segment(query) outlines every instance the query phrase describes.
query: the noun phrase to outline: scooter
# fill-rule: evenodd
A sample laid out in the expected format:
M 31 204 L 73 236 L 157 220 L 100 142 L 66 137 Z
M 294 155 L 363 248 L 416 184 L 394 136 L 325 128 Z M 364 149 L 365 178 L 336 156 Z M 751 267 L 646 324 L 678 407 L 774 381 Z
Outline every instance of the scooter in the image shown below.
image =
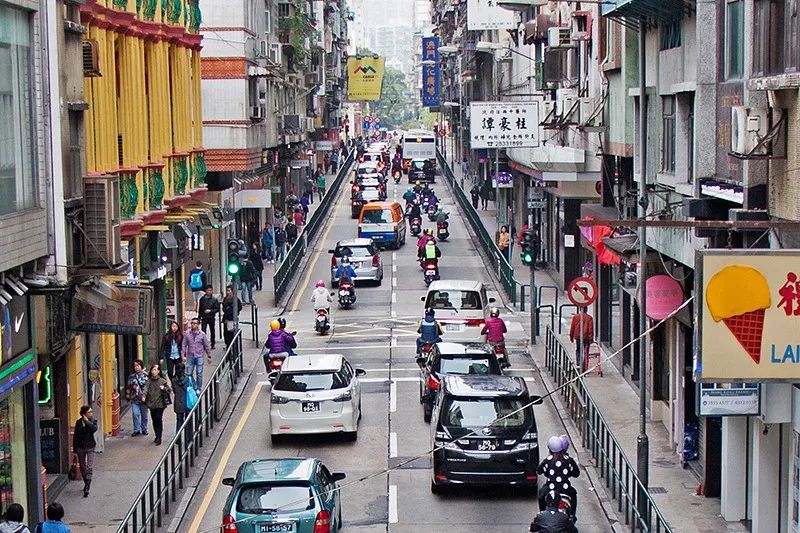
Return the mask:
M 440 279 L 437 262 L 430 260 L 425 260 L 423 264 L 424 279 L 426 286 L 429 286 L 432 282 Z
M 410 220 L 410 230 L 413 236 L 415 236 L 415 237 L 419 235 L 421 231 L 421 220 L 416 217 Z
M 446 222 L 441 222 L 437 223 L 437 239 L 441 241 L 446 240 L 449 236 L 449 223 L 445 221 Z
M 353 291 L 353 287 L 352 282 L 344 281 L 339 283 L 338 302 L 343 309 L 347 309 L 351 307 L 355 302 L 356 298 Z
M 424 356 L 427 360 L 427 357 L 431 351 L 433 346 L 433 344 L 431 343 L 425 342 L 421 344 L 420 352 L 420 356 Z
M 502 367 L 506 368 L 511 366 L 506 348 L 505 342 L 500 342 L 496 343 L 490 343 L 495 354 Z
M 329 316 L 329 309 L 322 308 L 317 310 L 315 321 L 315 330 L 322 335 L 325 335 L 330 328 Z

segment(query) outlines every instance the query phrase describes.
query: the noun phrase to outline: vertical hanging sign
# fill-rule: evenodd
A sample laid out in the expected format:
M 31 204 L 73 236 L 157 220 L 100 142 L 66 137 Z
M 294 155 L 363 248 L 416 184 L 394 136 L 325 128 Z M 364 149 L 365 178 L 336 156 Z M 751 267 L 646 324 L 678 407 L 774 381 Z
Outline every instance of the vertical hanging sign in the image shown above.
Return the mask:
M 440 105 L 439 72 L 439 37 L 423 37 L 422 42 L 422 57 L 423 61 L 422 78 L 422 105 L 425 107 L 436 107 Z

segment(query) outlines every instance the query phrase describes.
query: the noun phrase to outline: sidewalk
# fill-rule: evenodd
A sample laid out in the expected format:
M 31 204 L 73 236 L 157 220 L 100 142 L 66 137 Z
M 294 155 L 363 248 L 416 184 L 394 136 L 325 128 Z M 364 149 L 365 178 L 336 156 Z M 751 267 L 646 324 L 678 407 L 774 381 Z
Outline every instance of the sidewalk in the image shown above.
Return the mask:
M 48 501 L 57 501 L 62 504 L 66 512 L 65 521 L 74 533 L 114 532 L 164 453 L 175 432 L 175 413 L 170 405 L 163 415 L 164 429 L 161 446 L 155 446 L 151 420 L 148 436 L 131 437 L 132 429 L 132 416 L 129 409 L 121 414 L 121 433 L 115 437 L 105 437 L 104 452 L 95 454 L 94 473 L 90 496 L 84 499 L 82 495 L 83 483 L 79 481 L 67 483 L 56 497 L 49 497 Z M 262 290 L 252 292 L 258 308 L 259 333 L 261 344 L 266 339 L 270 319 L 283 311 L 275 307 L 272 280 L 276 265 L 265 262 Z M 248 360 L 258 357 L 252 339 L 250 325 L 242 325 L 245 353 L 245 369 L 249 368 Z M 205 365 L 203 375 L 206 384 L 226 350 L 219 334 L 217 345 L 212 355 L 214 363 Z M 240 316 L 241 320 L 250 321 L 252 306 L 244 305 Z M 315 192 L 314 203 L 309 206 L 309 215 L 320 205 Z M 186 301 L 192 302 L 191 292 L 187 292 Z M 329 184 L 336 175 L 326 175 Z M 217 430 L 210 438 L 215 439 L 220 436 Z
M 727 531 L 736 532 L 749 531 L 744 525 L 737 522 L 728 523 L 720 515 L 720 503 L 718 498 L 705 498 L 694 494 L 700 482 L 691 471 L 682 467 L 679 457 L 671 445 L 668 432 L 661 422 L 648 420 L 647 431 L 649 438 L 650 472 L 650 486 L 653 499 L 674 531 L 706 533 Z M 635 466 L 637 437 L 639 433 L 639 397 L 637 391 L 620 374 L 611 360 L 603 363 L 603 378 L 593 374 L 585 378 L 586 385 L 609 426 L 622 446 L 628 458 Z M 545 365 L 544 335 L 532 349 L 532 356 L 549 388 L 555 388 Z M 498 230 L 494 210 L 477 210 L 485 228 L 491 233 Z M 527 278 L 527 267 L 522 265 L 518 253 L 512 253 L 512 264 L 516 279 Z M 556 285 L 548 271 L 537 270 L 538 285 Z M 553 304 L 552 292 L 546 291 L 540 304 Z M 567 415 L 564 421 L 577 438 L 578 432 Z M 616 512 L 617 502 L 611 498 L 610 492 L 606 491 L 610 507 Z M 606 484 L 597 474 L 595 481 L 599 491 Z M 524 319 L 519 322 L 530 335 L 529 320 Z M 461 178 L 461 170 L 457 167 L 452 170 L 457 178 Z M 559 302 L 567 301 L 565 292 L 559 295 Z M 514 312 L 515 315 L 528 317 L 529 313 Z M 570 344 L 568 336 L 560 336 L 566 344 Z M 586 453 L 580 453 L 581 459 L 592 456 Z M 568 326 L 571 317 L 564 317 Z M 623 409 L 619 406 L 629 406 Z

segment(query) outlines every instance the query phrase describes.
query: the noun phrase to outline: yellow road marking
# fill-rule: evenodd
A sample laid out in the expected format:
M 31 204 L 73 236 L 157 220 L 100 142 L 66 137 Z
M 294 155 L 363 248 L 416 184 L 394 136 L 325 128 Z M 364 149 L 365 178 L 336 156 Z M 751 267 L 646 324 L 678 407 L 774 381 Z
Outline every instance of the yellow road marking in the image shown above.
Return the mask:
M 199 507 L 200 512 L 195 515 L 195 518 L 188 530 L 191 533 L 197 533 L 217 489 L 220 484 L 223 473 L 235 446 L 254 407 L 259 394 L 264 383 L 258 382 L 240 418 L 239 422 L 233 431 L 227 446 L 223 454 L 218 461 L 218 466 L 212 478 L 208 488 Z

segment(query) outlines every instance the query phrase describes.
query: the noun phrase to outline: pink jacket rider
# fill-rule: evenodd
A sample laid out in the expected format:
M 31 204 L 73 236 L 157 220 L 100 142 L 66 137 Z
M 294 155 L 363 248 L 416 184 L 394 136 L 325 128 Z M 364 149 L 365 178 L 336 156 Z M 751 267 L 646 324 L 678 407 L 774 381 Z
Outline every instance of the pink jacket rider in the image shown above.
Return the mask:
M 486 320 L 485 325 L 481 332 L 482 335 L 487 335 L 487 342 L 504 342 L 504 335 L 507 331 L 505 323 L 500 317 L 491 317 Z

